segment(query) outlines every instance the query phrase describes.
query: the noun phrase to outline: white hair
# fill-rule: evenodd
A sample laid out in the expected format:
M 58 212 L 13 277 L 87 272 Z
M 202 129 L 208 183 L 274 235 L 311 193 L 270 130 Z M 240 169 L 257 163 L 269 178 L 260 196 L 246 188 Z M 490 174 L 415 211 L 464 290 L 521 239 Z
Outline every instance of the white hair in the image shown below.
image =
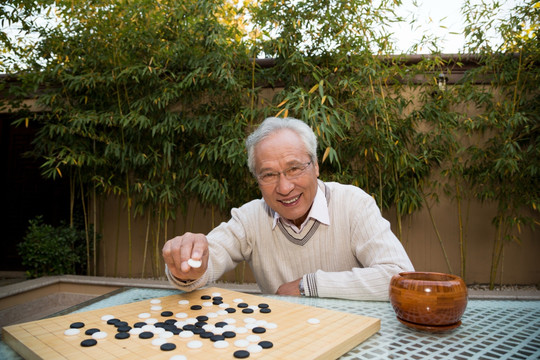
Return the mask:
M 248 155 L 247 164 L 250 171 L 256 177 L 255 168 L 254 148 L 258 143 L 279 130 L 288 129 L 294 131 L 301 139 L 311 159 L 314 163 L 317 163 L 317 139 L 312 129 L 303 121 L 293 118 L 285 118 L 269 117 L 263 121 L 255 131 L 248 136 L 245 143 Z

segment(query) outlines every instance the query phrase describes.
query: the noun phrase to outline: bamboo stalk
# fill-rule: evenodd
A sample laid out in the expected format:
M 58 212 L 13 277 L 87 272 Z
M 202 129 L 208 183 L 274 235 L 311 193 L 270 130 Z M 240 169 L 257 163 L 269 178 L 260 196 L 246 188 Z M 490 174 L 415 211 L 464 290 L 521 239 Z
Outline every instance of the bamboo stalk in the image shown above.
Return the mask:
M 422 192 L 422 196 L 426 205 L 431 222 L 437 237 L 441 246 L 442 251 L 449 271 L 453 275 L 453 271 L 448 257 L 446 252 L 442 238 L 440 234 L 434 218 L 431 209 L 431 207 L 428 202 L 424 194 Z
M 142 272 L 141 277 L 144 278 L 145 276 L 145 268 L 147 256 L 148 246 L 149 239 L 150 223 L 150 213 L 148 213 L 147 216 L 146 234 L 145 237 L 145 244 L 143 254 L 142 268 Z
M 118 257 L 120 237 L 120 229 L 121 209 L 121 198 L 119 195 L 118 200 L 118 205 L 117 224 L 116 241 L 115 248 L 115 252 L 114 267 L 113 276 L 116 277 L 118 273 Z
M 79 173 L 80 186 L 81 198 L 83 214 L 84 228 L 85 232 L 86 250 L 86 274 L 90 274 L 90 241 L 88 231 L 88 216 L 87 209 L 85 201 L 85 197 L 84 186 L 79 167 L 78 173 Z
M 461 264 L 460 270 L 460 274 L 463 279 L 465 279 L 466 261 L 466 246 L 463 235 L 463 224 L 461 208 L 461 197 L 460 188 L 457 181 L 455 182 L 456 194 L 457 205 L 458 217 L 459 237 L 460 253 L 460 260 Z

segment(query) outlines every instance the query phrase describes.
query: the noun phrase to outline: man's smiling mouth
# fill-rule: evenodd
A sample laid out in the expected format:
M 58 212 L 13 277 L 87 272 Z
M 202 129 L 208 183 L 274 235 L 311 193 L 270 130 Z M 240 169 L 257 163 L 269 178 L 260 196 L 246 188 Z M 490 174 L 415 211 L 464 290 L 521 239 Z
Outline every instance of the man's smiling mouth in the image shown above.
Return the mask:
M 295 202 L 300 198 L 301 194 L 299 195 L 294 198 L 287 200 L 281 200 L 281 202 L 287 205 L 291 204 Z

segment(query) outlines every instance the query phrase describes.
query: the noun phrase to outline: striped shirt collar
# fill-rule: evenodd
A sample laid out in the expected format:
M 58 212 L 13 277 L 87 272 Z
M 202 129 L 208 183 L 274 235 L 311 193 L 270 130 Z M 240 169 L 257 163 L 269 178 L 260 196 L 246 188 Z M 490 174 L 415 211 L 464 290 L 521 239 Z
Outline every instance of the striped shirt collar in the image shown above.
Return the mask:
M 304 222 L 300 226 L 299 228 L 290 221 L 280 216 L 277 212 L 273 211 L 274 215 L 272 229 L 276 227 L 278 221 L 281 221 L 284 225 L 288 226 L 292 229 L 297 233 L 300 233 L 309 220 L 313 219 L 321 223 L 326 225 L 330 225 L 330 222 L 328 206 L 326 198 L 320 186 L 317 187 L 317 192 L 312 205 L 309 213 Z M 321 181 L 318 184 L 324 186 Z

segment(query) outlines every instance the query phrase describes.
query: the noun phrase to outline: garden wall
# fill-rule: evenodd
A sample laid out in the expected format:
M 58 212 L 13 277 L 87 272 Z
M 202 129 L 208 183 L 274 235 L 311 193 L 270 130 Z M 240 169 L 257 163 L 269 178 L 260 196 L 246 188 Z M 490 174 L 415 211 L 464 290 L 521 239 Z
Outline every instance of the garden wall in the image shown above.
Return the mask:
M 496 209 L 486 204 L 470 203 L 468 222 L 464 228 L 467 238 L 466 282 L 470 284 L 479 283 L 489 283 L 489 274 L 491 259 L 491 253 L 495 231 L 491 221 Z M 403 219 L 403 243 L 417 271 L 449 272 L 440 244 L 430 220 L 429 213 L 425 209 Z M 118 207 L 118 199 L 110 198 L 105 203 L 104 221 L 101 225 L 103 236 L 98 275 L 111 276 L 129 276 L 128 262 L 127 223 L 127 214 Z M 537 234 L 527 228 L 523 230 L 521 244 L 512 243 L 506 246 L 502 263 L 502 279 L 498 277 L 498 283 L 509 284 L 540 284 L 540 271 L 537 256 L 540 252 L 540 242 Z M 456 206 L 442 196 L 440 203 L 432 208 L 432 212 L 446 249 L 453 273 L 460 274 L 459 229 Z M 142 276 L 157 277 L 163 276 L 161 257 L 158 272 L 152 273 L 152 268 L 155 264 L 152 259 L 152 254 L 147 253 L 144 275 L 142 269 L 146 232 L 146 219 L 136 219 L 132 224 L 133 263 L 131 276 L 136 277 Z M 176 223 L 170 223 L 168 236 L 161 236 L 160 242 L 188 231 L 207 233 L 212 229 L 211 211 L 192 203 L 186 217 L 177 219 Z M 242 278 L 242 264 L 238 270 L 227 273 L 222 279 L 230 282 L 243 279 L 252 283 L 254 279 L 248 267 Z M 395 232 L 395 216 L 391 211 L 383 214 L 391 223 Z M 215 214 L 215 224 L 228 219 L 229 214 Z M 115 265 L 116 239 L 118 239 L 118 263 Z M 147 248 L 152 250 L 151 238 Z

